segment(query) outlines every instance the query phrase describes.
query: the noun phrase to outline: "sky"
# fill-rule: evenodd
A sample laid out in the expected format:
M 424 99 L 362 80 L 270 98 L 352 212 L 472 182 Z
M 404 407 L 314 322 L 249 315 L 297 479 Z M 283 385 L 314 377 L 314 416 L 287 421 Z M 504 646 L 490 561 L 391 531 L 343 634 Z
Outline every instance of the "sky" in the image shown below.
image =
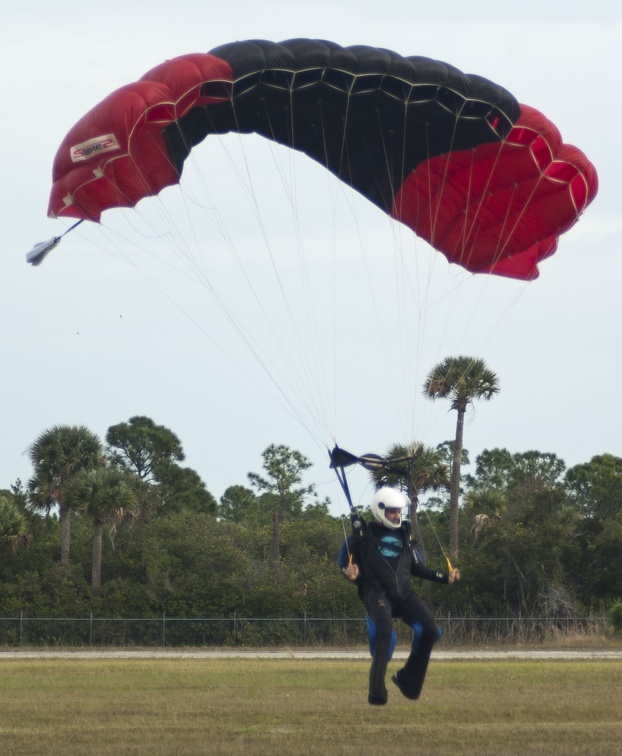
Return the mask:
M 186 0 L 126 4 L 115 0 L 93 8 L 64 0 L 51 5 L 37 0 L 11 10 L 0 28 L 1 91 L 5 116 L 0 126 L 2 224 L 0 346 L 3 359 L 0 410 L 0 489 L 31 476 L 28 448 L 42 431 L 54 425 L 85 425 L 103 438 L 109 426 L 142 414 L 171 429 L 181 440 L 187 460 L 217 499 L 229 485 L 247 485 L 247 473 L 261 471 L 262 453 L 270 444 L 284 444 L 303 453 L 313 465 L 306 477 L 339 514 L 345 506 L 326 453 L 334 442 L 356 454 L 385 452 L 391 443 L 417 440 L 431 446 L 454 437 L 455 416 L 446 403 L 426 401 L 420 390 L 427 374 L 442 358 L 465 354 L 483 359 L 499 378 L 500 395 L 468 412 L 464 441 L 472 462 L 483 449 L 554 452 L 570 467 L 607 452 L 622 457 L 617 389 L 622 367 L 620 344 L 622 259 L 621 173 L 619 76 L 622 69 L 622 6 L 614 0 L 596 0 L 590 3 L 528 0 L 519 4 L 449 0 L 375 3 L 368 0 L 306 3 L 245 0 L 224 5 Z M 27 266 L 24 256 L 34 244 L 64 233 L 68 222 L 46 218 L 52 163 L 58 146 L 73 123 L 109 93 L 167 59 L 244 39 L 284 40 L 298 37 L 328 39 L 343 45 L 365 44 L 438 59 L 501 84 L 521 101 L 542 111 L 594 163 L 599 175 L 599 194 L 575 227 L 561 239 L 558 253 L 541 265 L 541 278 L 529 284 L 465 274 L 303 157 L 289 154 L 255 138 L 220 140 L 196 148 L 179 190 L 168 191 L 136 213 L 105 213 L 102 227 L 86 223 L 66 237 L 40 268 Z M 363 471 L 352 473 L 355 499 L 365 504 L 370 486 Z M 258 314 L 258 306 L 283 331 L 275 348 Z M 168 241 L 178 233 L 187 246 L 168 252 Z M 300 377 L 287 378 L 290 359 Z M 277 308 L 287 290 L 287 308 Z

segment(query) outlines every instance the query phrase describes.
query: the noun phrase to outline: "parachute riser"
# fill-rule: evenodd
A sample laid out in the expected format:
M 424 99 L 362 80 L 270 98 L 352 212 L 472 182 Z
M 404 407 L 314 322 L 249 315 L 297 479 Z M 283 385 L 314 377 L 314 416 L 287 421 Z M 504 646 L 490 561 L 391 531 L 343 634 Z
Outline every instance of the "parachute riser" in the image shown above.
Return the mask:
M 354 536 L 362 533 L 364 522 L 360 514 L 353 503 L 344 466 L 337 466 L 333 464 L 333 458 L 331 454 L 331 466 L 334 470 L 348 504 L 350 511 L 350 517 Z

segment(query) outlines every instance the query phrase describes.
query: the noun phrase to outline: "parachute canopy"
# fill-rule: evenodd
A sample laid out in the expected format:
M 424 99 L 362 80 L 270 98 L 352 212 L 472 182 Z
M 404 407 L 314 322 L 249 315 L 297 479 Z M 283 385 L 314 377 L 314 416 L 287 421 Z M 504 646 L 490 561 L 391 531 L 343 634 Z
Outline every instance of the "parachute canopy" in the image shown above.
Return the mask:
M 211 134 L 254 133 L 309 155 L 392 217 L 405 224 L 453 262 L 473 272 L 488 272 L 525 280 L 536 278 L 538 262 L 555 252 L 560 235 L 571 228 L 598 190 L 595 169 L 579 149 L 564 144 L 556 127 L 536 110 L 519 104 L 507 90 L 479 76 L 465 74 L 448 64 L 421 57 L 403 57 L 389 50 L 360 46 L 344 48 L 327 41 L 297 39 L 284 42 L 250 41 L 227 44 L 204 54 L 191 54 L 162 63 L 135 82 L 115 91 L 84 116 L 65 137 L 54 163 L 49 215 L 99 221 L 104 209 L 131 206 L 179 181 L 189 151 Z

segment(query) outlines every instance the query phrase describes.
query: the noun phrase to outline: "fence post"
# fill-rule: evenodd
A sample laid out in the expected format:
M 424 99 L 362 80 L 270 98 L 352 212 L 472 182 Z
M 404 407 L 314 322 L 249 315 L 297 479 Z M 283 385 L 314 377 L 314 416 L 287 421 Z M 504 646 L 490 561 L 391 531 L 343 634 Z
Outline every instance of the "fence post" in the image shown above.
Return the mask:
M 237 611 L 234 611 L 233 620 L 233 646 L 235 647 L 237 644 Z
M 163 611 L 162 622 L 162 646 L 165 647 L 166 643 L 166 628 L 165 611 Z
M 91 611 L 90 615 L 89 634 L 90 645 L 92 648 L 93 644 L 93 612 Z
M 19 636 L 19 644 L 20 648 L 22 646 L 23 638 L 23 610 L 20 610 L 20 615 Z
M 303 643 L 306 647 L 307 643 L 307 616 L 306 609 L 303 614 L 304 618 L 303 623 Z

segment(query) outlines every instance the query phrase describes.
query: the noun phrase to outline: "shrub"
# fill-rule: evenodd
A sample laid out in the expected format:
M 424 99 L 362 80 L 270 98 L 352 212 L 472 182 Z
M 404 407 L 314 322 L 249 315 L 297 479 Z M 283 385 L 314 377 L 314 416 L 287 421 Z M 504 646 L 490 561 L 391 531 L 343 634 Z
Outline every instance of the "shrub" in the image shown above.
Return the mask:
M 622 599 L 616 599 L 608 609 L 608 615 L 609 621 L 613 627 L 614 631 L 617 633 L 622 633 Z

